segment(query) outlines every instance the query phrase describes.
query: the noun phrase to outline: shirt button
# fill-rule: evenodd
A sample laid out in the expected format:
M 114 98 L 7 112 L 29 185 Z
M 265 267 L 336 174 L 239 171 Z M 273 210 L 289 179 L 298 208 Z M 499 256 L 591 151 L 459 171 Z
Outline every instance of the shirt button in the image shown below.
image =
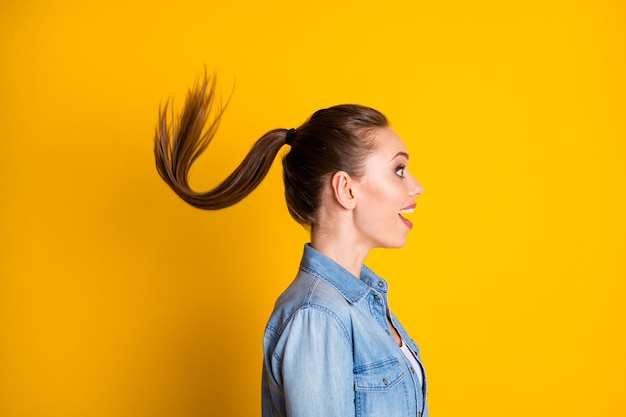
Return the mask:
M 412 367 L 411 366 L 410 371 L 413 373 L 415 373 L 415 369 Z
M 388 385 L 388 380 L 387 379 L 383 379 L 383 383 L 385 386 Z
M 384 285 L 385 284 L 381 281 L 379 281 L 377 285 L 382 288 Z
M 388 335 L 390 335 L 391 334 L 389 330 L 385 330 Z
M 380 296 L 377 294 L 375 294 L 374 297 L 374 299 L 378 301 L 379 299 L 380 301 Z

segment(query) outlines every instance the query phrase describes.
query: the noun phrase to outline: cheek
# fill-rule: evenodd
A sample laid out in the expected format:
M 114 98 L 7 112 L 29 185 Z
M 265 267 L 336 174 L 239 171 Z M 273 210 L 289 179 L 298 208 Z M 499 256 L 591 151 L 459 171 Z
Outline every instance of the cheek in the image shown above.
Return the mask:
M 389 181 L 384 182 L 382 181 L 376 183 L 372 190 L 372 194 L 374 197 L 375 203 L 381 206 L 385 206 L 390 207 L 396 205 L 400 194 L 399 185 Z
M 377 216 L 386 216 L 393 212 L 397 212 L 400 208 L 401 203 L 398 202 L 398 192 L 393 188 L 392 184 L 384 183 L 380 182 L 380 183 L 371 184 L 366 191 L 365 198 L 365 206 L 370 215 Z

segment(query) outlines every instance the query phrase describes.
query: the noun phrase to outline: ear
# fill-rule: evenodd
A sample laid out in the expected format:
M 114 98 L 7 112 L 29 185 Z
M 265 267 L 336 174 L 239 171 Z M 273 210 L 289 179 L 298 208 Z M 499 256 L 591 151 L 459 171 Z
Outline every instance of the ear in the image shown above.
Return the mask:
M 352 192 L 353 181 L 349 174 L 343 171 L 337 171 L 333 176 L 331 182 L 334 197 L 338 204 L 346 209 L 350 210 L 354 208 L 356 202 Z

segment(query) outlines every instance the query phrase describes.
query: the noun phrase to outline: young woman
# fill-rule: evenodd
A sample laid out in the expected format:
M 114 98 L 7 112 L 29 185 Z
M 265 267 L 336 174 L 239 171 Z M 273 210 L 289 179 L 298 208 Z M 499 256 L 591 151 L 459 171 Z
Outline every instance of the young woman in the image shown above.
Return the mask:
M 178 121 L 171 127 L 167 120 L 166 109 L 161 113 L 155 139 L 155 157 L 159 174 L 178 195 L 193 206 L 210 210 L 221 209 L 233 205 L 248 195 L 264 178 L 279 150 L 285 145 L 291 147 L 282 159 L 286 201 L 291 217 L 310 230 L 311 242 L 305 245 L 300 267 L 293 282 L 278 299 L 265 331 L 262 383 L 262 416 L 271 417 L 383 416 L 388 417 L 427 417 L 425 375 L 418 348 L 388 307 L 388 284 L 363 264 L 368 254 L 375 247 L 392 248 L 403 247 L 412 224 L 403 214 L 413 212 L 415 199 L 424 191 L 408 170 L 409 155 L 402 141 L 389 126 L 385 116 L 373 109 L 357 105 L 341 105 L 318 111 L 297 129 L 272 129 L 258 140 L 240 165 L 218 186 L 206 193 L 190 190 L 187 179 L 190 166 L 206 148 L 217 130 L 222 108 L 215 109 L 215 78 L 203 82 L 192 89 Z

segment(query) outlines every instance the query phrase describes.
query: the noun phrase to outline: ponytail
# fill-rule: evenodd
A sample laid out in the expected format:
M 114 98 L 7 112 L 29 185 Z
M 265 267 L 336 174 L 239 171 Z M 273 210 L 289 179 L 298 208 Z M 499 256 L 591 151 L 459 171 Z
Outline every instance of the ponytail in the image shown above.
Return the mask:
M 205 74 L 204 79 L 196 84 L 188 93 L 184 107 L 177 120 L 172 113 L 171 122 L 168 122 L 168 101 L 160 112 L 154 140 L 155 144 L 154 151 L 158 173 L 177 195 L 192 206 L 207 210 L 216 210 L 232 206 L 250 194 L 266 176 L 279 150 L 285 143 L 287 129 L 276 129 L 267 133 L 258 140 L 237 168 L 221 183 L 210 191 L 198 192 L 191 189 L 188 182 L 188 175 L 192 164 L 206 149 L 216 134 L 225 106 L 216 103 L 215 93 L 216 85 L 216 77 L 211 79 Z

